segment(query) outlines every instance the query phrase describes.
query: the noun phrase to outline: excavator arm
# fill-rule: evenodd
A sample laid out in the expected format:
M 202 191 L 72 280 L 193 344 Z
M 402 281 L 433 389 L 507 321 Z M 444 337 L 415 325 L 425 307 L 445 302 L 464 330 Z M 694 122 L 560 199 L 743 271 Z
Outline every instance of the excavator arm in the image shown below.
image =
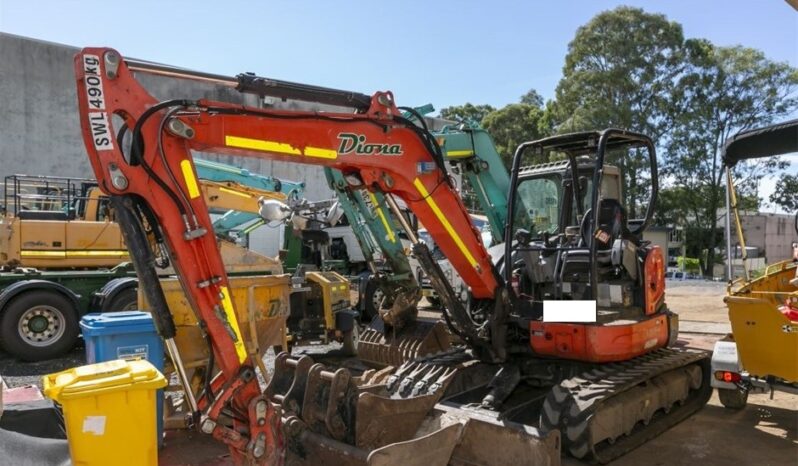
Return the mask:
M 257 203 L 250 203 L 245 194 L 247 189 L 251 190 L 257 202 L 258 197 L 273 198 L 262 193 L 271 193 L 282 197 L 273 197 L 291 204 L 298 202 L 304 189 L 304 183 L 288 181 L 251 172 L 245 169 L 221 163 L 195 158 L 194 163 L 200 182 L 233 183 L 230 187 L 235 193 L 220 191 L 218 198 L 221 203 L 223 198 L 231 199 L 236 194 L 240 195 L 239 200 L 246 209 L 239 209 L 232 207 L 220 217 L 214 220 L 213 227 L 217 235 L 227 239 L 231 239 L 231 232 L 236 229 L 255 220 L 260 220 L 247 226 L 247 231 L 251 231 L 264 223 L 259 217 Z M 208 206 L 213 213 L 215 209 L 222 207 L 209 202 Z M 243 186 L 242 190 L 236 189 Z
M 191 151 L 212 152 L 318 165 L 341 170 L 349 184 L 387 193 L 386 200 L 395 208 L 392 195 L 400 197 L 421 220 L 477 298 L 492 300 L 499 289 L 498 277 L 458 195 L 450 185 L 439 149 L 430 135 L 401 117 L 390 92 L 379 92 L 370 98 L 367 108 L 359 113 L 327 113 L 268 110 L 206 100 L 173 100 L 158 102 L 137 82 L 128 65 L 115 50 L 104 48 L 84 48 L 75 58 L 81 127 L 89 158 L 101 189 L 112 197 L 141 282 L 156 317 L 157 326 L 177 367 L 181 361 L 173 340 L 174 326 L 153 268 L 154 260 L 146 235 L 155 235 L 171 260 L 198 320 L 207 333 L 220 374 L 206 388 L 199 400 L 188 400 L 202 431 L 227 443 L 238 461 L 278 462 L 282 443 L 275 409 L 259 389 L 253 362 L 248 360 L 230 297 L 227 277 L 218 251 L 207 206 L 200 189 Z M 488 336 L 469 325 L 463 309 L 452 303 L 454 316 L 466 341 L 488 345 Z M 305 96 L 311 91 L 325 96 L 324 89 L 299 89 L 291 95 Z M 122 149 L 128 135 L 132 145 L 127 152 Z M 248 86 L 262 86 L 262 81 L 250 80 Z M 220 422 L 222 418 L 232 419 L 232 425 Z

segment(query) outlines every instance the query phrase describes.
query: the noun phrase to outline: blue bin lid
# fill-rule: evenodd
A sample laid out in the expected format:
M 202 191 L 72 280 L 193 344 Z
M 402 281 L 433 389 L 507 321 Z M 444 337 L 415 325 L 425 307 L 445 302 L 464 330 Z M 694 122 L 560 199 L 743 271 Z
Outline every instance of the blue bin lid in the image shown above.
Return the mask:
M 80 324 L 81 329 L 84 336 L 96 336 L 126 333 L 155 333 L 155 326 L 151 314 L 147 312 L 137 311 L 117 311 L 119 312 L 97 313 L 92 313 L 84 315 L 81 319 Z

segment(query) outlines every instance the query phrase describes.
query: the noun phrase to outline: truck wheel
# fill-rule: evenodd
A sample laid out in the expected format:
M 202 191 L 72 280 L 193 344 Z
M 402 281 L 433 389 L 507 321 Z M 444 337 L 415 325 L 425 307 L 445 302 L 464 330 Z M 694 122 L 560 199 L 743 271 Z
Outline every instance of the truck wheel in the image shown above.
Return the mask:
M 356 321 L 352 328 L 353 329 L 343 334 L 342 349 L 343 353 L 347 356 L 357 356 L 357 349 L 359 338 L 359 327 Z
M 0 335 L 4 347 L 8 352 L 25 361 L 40 361 L 59 356 L 72 348 L 75 344 L 79 334 L 77 313 L 73 304 L 68 298 L 57 293 L 45 291 L 25 293 L 13 299 L 7 305 L 0 321 Z
M 370 322 L 375 316 L 379 315 L 379 311 L 382 303 L 386 296 L 385 292 L 376 280 L 369 280 L 366 285 L 364 296 L 365 305 L 363 306 L 364 312 L 362 322 L 366 323 Z
M 748 391 L 737 389 L 724 389 L 718 388 L 718 392 L 719 398 L 723 406 L 729 409 L 739 410 L 744 408 L 747 405 Z
M 119 292 L 104 308 L 104 312 L 129 311 L 139 310 L 138 303 L 137 289 L 132 287 L 131 288 L 127 288 Z

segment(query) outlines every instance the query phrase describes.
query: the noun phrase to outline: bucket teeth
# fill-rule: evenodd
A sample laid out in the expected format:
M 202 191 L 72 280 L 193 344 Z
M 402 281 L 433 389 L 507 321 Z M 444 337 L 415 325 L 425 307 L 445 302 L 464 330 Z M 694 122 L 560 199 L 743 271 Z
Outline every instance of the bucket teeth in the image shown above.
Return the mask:
M 376 319 L 360 336 L 358 344 L 358 358 L 366 363 L 378 366 L 393 366 L 397 367 L 408 361 L 427 355 L 447 350 L 450 346 L 449 335 L 445 326 L 442 322 L 435 322 L 417 321 L 407 325 L 398 331 L 387 329 Z
M 297 359 L 283 353 L 277 357 L 274 374 L 264 393 L 264 399 L 283 406 L 274 412 L 280 414 L 286 465 L 295 466 L 326 464 L 338 464 L 346 466 L 385 466 L 393 464 L 408 466 L 428 466 L 432 464 L 478 464 L 488 466 L 519 463 L 559 465 L 559 430 L 543 434 L 535 429 L 481 415 L 470 409 L 462 409 L 439 402 L 454 380 L 455 375 L 471 368 L 474 361 L 466 351 L 450 350 L 410 361 L 395 369 L 371 370 L 359 377 L 354 377 L 344 368 L 333 371 L 305 356 Z M 271 453 L 258 449 L 258 453 L 265 456 Z

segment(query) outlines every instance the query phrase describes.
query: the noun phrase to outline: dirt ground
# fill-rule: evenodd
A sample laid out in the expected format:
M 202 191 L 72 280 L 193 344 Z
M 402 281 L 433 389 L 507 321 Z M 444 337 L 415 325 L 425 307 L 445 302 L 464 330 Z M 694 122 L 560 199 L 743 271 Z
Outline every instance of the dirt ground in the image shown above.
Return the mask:
M 730 464 L 767 466 L 798 465 L 798 396 L 777 392 L 772 400 L 768 394 L 751 394 L 747 407 L 739 411 L 724 409 L 715 394 L 702 410 L 658 437 L 612 463 L 613 466 L 658 465 L 692 466 L 699 464 L 724 466 Z M 728 323 L 726 309 L 722 300 L 725 290 L 724 284 L 698 282 L 685 284 L 668 284 L 667 300 L 671 309 L 680 314 L 680 322 L 693 322 Z M 224 465 L 231 464 L 223 446 L 194 433 L 185 433 L 167 440 L 168 447 L 161 454 L 161 465 Z M 13 387 L 38 382 L 41 375 L 82 363 L 83 348 L 78 348 L 62 359 L 32 364 L 19 363 L 0 353 L 0 373 L 8 385 Z M 715 341 L 724 335 L 720 333 L 698 333 L 687 331 L 680 334 L 678 345 L 711 350 Z M 298 347 L 299 352 L 306 352 L 318 357 L 333 346 Z M 584 463 L 568 458 L 563 458 L 563 466 L 576 466 Z
M 750 395 L 747 408 L 740 411 L 728 410 L 721 405 L 716 394 L 702 410 L 648 443 L 612 462 L 612 466 L 627 466 L 646 465 L 650 466 L 733 465 L 785 466 L 798 464 L 798 396 L 781 393 L 776 393 L 773 401 L 765 394 Z M 567 458 L 562 465 L 574 466 L 582 463 Z
M 666 288 L 666 301 L 670 309 L 679 314 L 680 320 L 687 321 L 720 322 L 728 322 L 727 309 L 722 299 L 726 290 L 724 283 L 706 282 L 668 282 Z

